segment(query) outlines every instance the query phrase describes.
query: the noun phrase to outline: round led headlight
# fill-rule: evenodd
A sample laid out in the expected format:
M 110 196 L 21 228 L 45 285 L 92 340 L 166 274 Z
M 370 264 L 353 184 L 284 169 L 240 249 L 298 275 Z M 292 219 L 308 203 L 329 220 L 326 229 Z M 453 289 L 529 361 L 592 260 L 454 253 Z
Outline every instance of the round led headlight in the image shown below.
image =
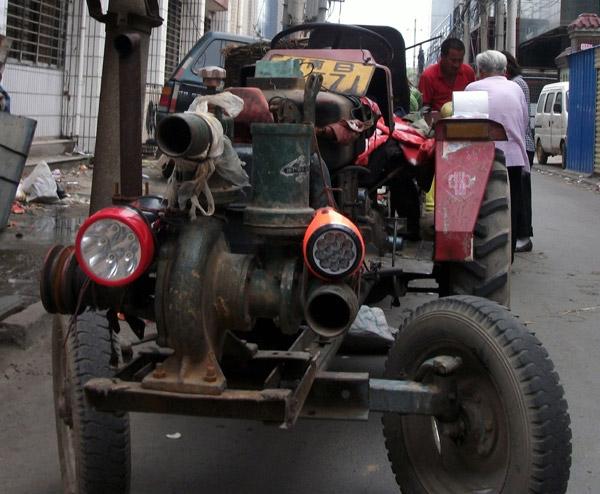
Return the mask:
M 312 273 L 320 278 L 331 279 L 343 278 L 352 274 L 360 267 L 364 258 L 364 242 L 359 230 L 350 220 L 331 208 L 324 208 L 317 211 L 304 236 L 303 249 L 305 262 Z
M 79 229 L 76 239 L 76 257 L 81 268 L 88 277 L 98 284 L 109 286 L 120 286 L 132 282 L 144 273 L 150 265 L 154 256 L 154 239 L 150 226 L 139 210 L 125 206 L 123 207 L 109 207 L 101 210 L 88 218 Z

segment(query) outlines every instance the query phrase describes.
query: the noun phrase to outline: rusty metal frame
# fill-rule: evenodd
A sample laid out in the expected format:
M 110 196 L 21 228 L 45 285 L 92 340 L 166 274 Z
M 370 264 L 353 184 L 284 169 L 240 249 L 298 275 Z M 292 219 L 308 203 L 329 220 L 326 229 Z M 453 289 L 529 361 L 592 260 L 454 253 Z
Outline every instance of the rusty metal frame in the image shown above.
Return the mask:
M 329 372 L 325 370 L 341 344 L 342 338 L 323 340 L 306 328 L 288 350 L 257 351 L 252 360 L 273 362 L 273 370 L 265 380 L 262 389 L 227 389 L 218 395 L 203 393 L 184 393 L 144 388 L 140 381 L 171 353 L 166 351 L 141 354 L 113 379 L 95 378 L 88 381 L 85 386 L 86 397 L 95 408 L 111 412 L 116 410 L 212 417 L 251 419 L 278 424 L 283 428 L 291 428 L 299 417 L 310 418 L 352 420 L 367 420 L 370 411 L 407 414 L 443 415 L 450 409 L 451 405 L 442 386 L 402 380 L 370 379 L 368 373 Z M 281 365 L 289 363 L 297 369 L 299 364 L 305 366 L 302 375 L 291 385 L 278 374 Z

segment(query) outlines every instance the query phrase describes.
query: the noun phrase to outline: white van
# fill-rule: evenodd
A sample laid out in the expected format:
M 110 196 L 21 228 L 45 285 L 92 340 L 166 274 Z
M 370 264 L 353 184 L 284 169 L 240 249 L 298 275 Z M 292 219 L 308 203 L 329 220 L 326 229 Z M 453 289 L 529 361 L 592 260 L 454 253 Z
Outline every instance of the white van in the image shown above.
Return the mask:
M 567 141 L 568 107 L 569 101 L 569 82 L 558 82 L 544 86 L 538 100 L 534 123 L 535 133 L 536 154 L 539 164 L 546 164 L 549 155 L 561 155 L 563 169 L 566 165 Z

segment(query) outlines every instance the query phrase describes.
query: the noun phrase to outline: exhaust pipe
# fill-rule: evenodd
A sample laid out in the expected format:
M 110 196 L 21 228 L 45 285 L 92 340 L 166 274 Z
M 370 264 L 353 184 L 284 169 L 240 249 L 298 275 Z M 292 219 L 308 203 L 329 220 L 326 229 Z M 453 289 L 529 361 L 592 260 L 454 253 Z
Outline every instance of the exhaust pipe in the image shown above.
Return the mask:
M 168 156 L 192 159 L 199 156 L 208 148 L 212 141 L 212 134 L 209 126 L 205 119 L 198 115 L 193 113 L 176 113 L 163 118 L 159 123 L 157 127 L 157 143 L 161 151 Z
M 354 291 L 346 284 L 326 284 L 315 282 L 309 289 L 304 306 L 304 314 L 306 322 L 313 331 L 319 335 L 328 338 L 334 338 L 346 332 L 354 321 L 359 309 L 358 299 Z

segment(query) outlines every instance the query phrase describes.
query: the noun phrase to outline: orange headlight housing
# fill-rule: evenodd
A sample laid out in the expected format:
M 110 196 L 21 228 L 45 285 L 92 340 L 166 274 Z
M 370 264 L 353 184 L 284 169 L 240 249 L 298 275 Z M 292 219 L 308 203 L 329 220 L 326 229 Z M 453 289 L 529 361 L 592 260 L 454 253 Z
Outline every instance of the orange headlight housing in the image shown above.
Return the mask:
M 363 238 L 357 226 L 347 218 L 332 208 L 320 208 L 315 214 L 305 233 L 303 243 L 303 254 L 306 265 L 313 274 L 322 279 L 340 279 L 352 275 L 359 269 L 364 259 L 365 247 Z

